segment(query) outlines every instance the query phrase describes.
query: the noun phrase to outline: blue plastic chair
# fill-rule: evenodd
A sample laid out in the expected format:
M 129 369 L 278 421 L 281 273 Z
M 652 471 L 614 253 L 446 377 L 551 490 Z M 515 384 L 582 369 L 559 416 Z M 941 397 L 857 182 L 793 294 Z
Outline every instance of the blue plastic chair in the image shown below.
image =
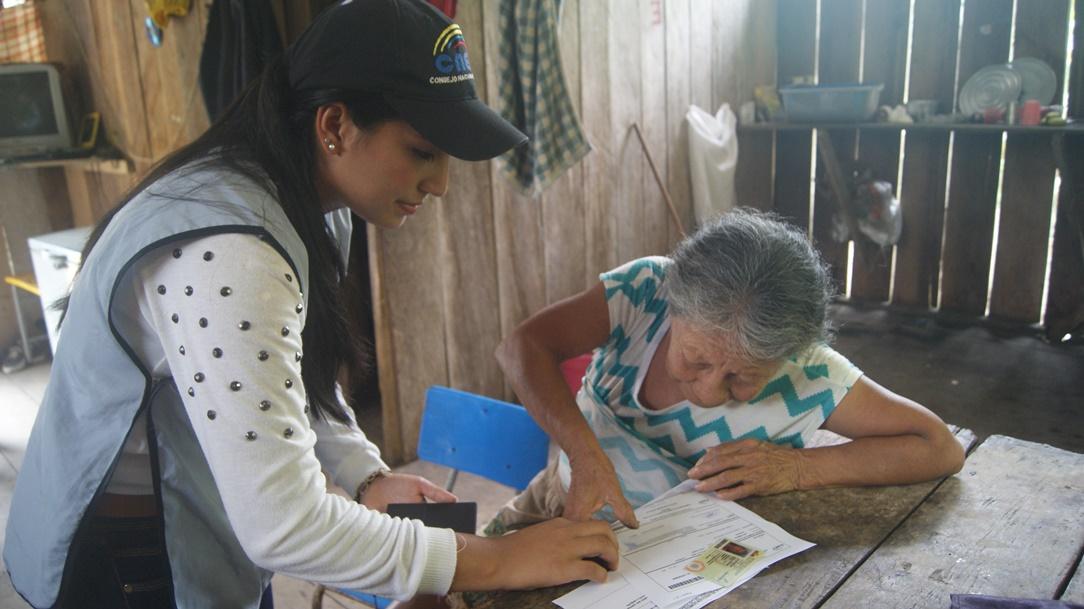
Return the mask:
M 418 454 L 421 459 L 452 468 L 445 486 L 449 491 L 453 488 L 459 471 L 467 471 L 521 491 L 547 465 L 549 438 L 522 406 L 446 387 L 434 386 L 428 390 L 419 439 Z
M 440 386 L 433 386 L 427 391 L 417 450 L 419 458 L 451 468 L 445 487 L 449 491 L 453 489 L 460 470 L 481 476 L 521 491 L 547 465 L 549 440 L 547 435 L 521 406 L 475 394 Z M 388 607 L 393 601 L 379 596 L 346 589 L 333 589 L 338 593 L 380 609 Z M 319 609 L 322 587 L 314 594 L 313 609 Z

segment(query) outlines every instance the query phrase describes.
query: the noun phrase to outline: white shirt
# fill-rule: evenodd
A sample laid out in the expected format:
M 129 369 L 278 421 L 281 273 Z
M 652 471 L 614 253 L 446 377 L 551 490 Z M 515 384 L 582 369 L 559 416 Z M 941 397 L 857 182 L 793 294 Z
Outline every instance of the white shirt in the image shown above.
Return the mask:
M 375 470 L 385 467 L 376 448 L 355 425 L 311 418 L 301 377 L 301 330 L 306 313 L 296 274 L 275 249 L 252 234 L 226 233 L 173 244 L 149 253 L 125 276 L 114 314 L 118 328 L 155 378 L 174 378 L 216 483 L 233 529 L 249 557 L 261 567 L 308 580 L 400 598 L 420 593 L 446 593 L 455 568 L 455 539 L 451 530 L 426 528 L 419 522 L 388 517 L 328 491 L 322 469 L 341 487 L 353 491 Z M 144 416 L 139 415 L 106 492 L 152 494 Z

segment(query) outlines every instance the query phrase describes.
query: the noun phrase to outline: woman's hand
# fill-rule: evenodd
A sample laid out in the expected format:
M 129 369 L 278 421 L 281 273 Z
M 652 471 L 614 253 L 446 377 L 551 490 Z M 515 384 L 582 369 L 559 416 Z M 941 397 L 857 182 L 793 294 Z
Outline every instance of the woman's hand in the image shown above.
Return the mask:
M 456 502 L 458 497 L 422 477 L 404 474 L 390 473 L 373 480 L 361 495 L 361 503 L 371 509 L 386 513 L 388 503 L 419 503 L 428 500 L 434 502 Z
M 638 528 L 639 525 L 631 505 L 624 496 L 611 462 L 600 450 L 597 454 L 584 454 L 576 457 L 570 456 L 571 480 L 569 491 L 564 505 L 563 516 L 574 521 L 583 521 L 588 519 L 605 505 L 610 505 L 618 519 L 630 528 Z
M 451 590 L 466 591 L 511 589 L 529 589 L 563 584 L 571 581 L 586 580 L 605 582 L 607 571 L 617 569 L 619 557 L 617 539 L 607 523 L 596 520 L 573 522 L 564 518 L 556 518 L 500 537 L 488 538 L 460 535 L 466 542 L 459 554 Z
M 725 500 L 735 500 L 749 496 L 778 494 L 800 488 L 802 451 L 768 442 L 747 439 L 734 442 L 729 442 L 710 448 L 688 473 L 689 478 L 701 480 L 696 489 L 703 492 L 715 491 L 717 496 Z

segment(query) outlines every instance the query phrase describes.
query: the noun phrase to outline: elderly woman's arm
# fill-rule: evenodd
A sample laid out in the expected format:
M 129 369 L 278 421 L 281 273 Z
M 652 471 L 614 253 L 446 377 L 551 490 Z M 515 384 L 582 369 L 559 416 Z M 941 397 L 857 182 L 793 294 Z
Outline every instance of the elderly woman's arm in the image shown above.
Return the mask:
M 822 427 L 853 440 L 841 445 L 804 449 L 791 449 L 752 440 L 724 444 L 710 450 L 689 473 L 689 477 L 701 479 L 700 490 L 717 490 L 719 496 L 728 499 L 798 490 L 848 486 L 907 484 L 950 475 L 960 470 L 964 457 L 963 449 L 941 419 L 920 404 L 892 392 L 863 376 L 846 395 Z
M 608 503 L 612 507 L 616 516 L 628 526 L 638 526 L 632 507 L 624 497 L 612 465 L 576 404 L 559 368 L 561 361 L 590 351 L 607 340 L 610 332 L 609 312 L 602 283 L 597 284 L 584 292 L 546 307 L 523 322 L 498 346 L 495 355 L 513 390 L 533 417 L 569 457 L 572 475 L 564 516 L 573 520 L 585 520 Z

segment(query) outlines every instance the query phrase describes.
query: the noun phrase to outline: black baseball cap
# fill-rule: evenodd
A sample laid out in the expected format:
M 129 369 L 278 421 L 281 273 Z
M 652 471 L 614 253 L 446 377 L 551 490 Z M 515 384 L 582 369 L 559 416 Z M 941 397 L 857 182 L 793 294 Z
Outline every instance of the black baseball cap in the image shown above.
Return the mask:
M 462 30 L 443 13 L 423 0 L 342 0 L 321 12 L 286 52 L 290 85 L 293 90 L 339 89 L 380 94 L 401 117 L 430 142 L 454 157 L 472 161 L 492 158 L 526 141 L 527 136 L 478 99 Z

